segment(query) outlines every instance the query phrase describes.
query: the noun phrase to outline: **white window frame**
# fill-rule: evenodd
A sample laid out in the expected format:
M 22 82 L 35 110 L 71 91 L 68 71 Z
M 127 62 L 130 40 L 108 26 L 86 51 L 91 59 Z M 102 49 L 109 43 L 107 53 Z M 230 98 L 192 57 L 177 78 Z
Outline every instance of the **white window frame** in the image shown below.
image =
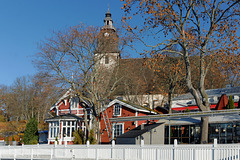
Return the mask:
M 116 138 L 116 137 L 121 135 L 124 134 L 124 123 L 116 123 L 114 126 L 114 138 Z M 116 134 L 118 133 L 116 129 L 117 129 L 117 126 L 122 126 L 122 129 L 121 134 Z
M 121 116 L 122 107 L 121 104 L 117 103 L 115 105 L 114 103 L 113 113 L 114 111 L 114 116 Z M 119 111 L 118 110 L 119 114 L 116 114 L 116 109 L 120 110 Z M 117 107 L 119 108 L 116 108 Z
M 73 120 L 65 120 L 63 121 L 62 122 L 62 133 L 63 137 L 68 138 L 73 138 L 73 133 L 76 129 L 77 123 L 77 121 Z
M 77 97 L 72 97 L 71 100 L 70 104 L 70 108 L 73 110 L 74 109 L 78 109 L 79 105 L 79 98 Z
M 49 137 L 50 139 L 54 139 L 56 136 L 59 140 L 60 137 L 59 136 L 60 131 L 59 133 L 60 129 L 59 131 L 60 127 L 59 122 L 57 121 L 53 121 L 49 123 Z

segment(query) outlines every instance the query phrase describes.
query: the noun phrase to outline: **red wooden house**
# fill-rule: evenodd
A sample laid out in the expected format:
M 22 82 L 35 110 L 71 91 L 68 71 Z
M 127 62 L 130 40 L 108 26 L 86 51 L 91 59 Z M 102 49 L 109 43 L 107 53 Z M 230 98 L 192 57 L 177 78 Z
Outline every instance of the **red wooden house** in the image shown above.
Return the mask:
M 100 125 L 101 131 L 101 143 L 108 143 L 113 139 L 122 134 L 127 132 L 132 129 L 142 124 L 146 124 L 147 123 L 146 119 L 145 121 L 128 121 L 120 123 L 112 124 L 110 120 L 108 119 L 113 118 L 120 117 L 139 116 L 144 116 L 149 115 L 158 114 L 157 112 L 149 108 L 134 104 L 133 104 L 119 99 L 115 99 L 112 101 L 102 110 L 101 115 Z
M 84 112 L 83 103 L 88 104 L 88 102 L 83 100 L 81 97 L 81 101 L 71 88 L 50 108 L 50 113 L 51 111 L 54 116 L 55 113 L 55 116 L 51 118 L 44 120 L 49 123 L 48 144 L 53 143 L 57 139 L 61 145 L 65 142 L 71 144 L 73 140 L 73 134 L 76 129 L 81 129 L 85 132 L 85 136 L 87 134 L 85 125 L 86 126 L 84 122 Z M 90 125 L 92 115 L 91 111 L 89 107 L 85 108 L 87 110 L 88 118 L 88 122 Z
M 80 100 L 78 96 L 75 95 L 73 90 L 69 89 L 50 109 L 50 113 L 51 112 L 55 114 L 55 116 L 44 121 L 49 122 L 49 127 L 48 142 L 49 144 L 54 143 L 57 137 L 59 144 L 69 143 L 67 144 L 72 144 L 74 138 L 73 134 L 76 129 L 82 129 L 86 135 L 87 134 L 86 127 L 84 120 L 83 103 L 88 104 L 88 102 L 82 99 Z M 144 125 L 148 121 L 140 121 L 136 122 L 132 121 L 114 124 L 112 128 L 112 122 L 108 118 L 118 117 L 139 116 L 157 114 L 157 112 L 146 107 L 144 107 L 121 100 L 115 99 L 105 106 L 101 112 L 100 127 L 101 132 L 100 137 L 101 143 L 109 143 L 113 139 L 122 134 L 144 123 Z M 87 107 L 88 118 L 88 122 L 91 129 L 91 123 L 92 115 L 91 108 Z

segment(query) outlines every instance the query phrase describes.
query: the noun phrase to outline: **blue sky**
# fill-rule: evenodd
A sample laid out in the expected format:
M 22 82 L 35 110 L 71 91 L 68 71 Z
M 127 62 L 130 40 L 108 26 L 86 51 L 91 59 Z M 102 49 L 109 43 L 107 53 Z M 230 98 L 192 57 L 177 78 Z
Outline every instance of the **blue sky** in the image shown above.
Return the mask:
M 122 2 L 119 0 L 0 0 L 0 75 L 0 84 L 8 85 L 12 85 L 15 79 L 22 76 L 32 75 L 37 72 L 32 63 L 32 56 L 38 52 L 37 45 L 39 42 L 50 36 L 53 31 L 57 31 L 72 26 L 79 24 L 82 22 L 87 25 L 102 26 L 104 17 L 109 5 L 110 11 L 115 24 L 117 25 L 121 24 L 121 18 L 124 12 L 121 10 Z

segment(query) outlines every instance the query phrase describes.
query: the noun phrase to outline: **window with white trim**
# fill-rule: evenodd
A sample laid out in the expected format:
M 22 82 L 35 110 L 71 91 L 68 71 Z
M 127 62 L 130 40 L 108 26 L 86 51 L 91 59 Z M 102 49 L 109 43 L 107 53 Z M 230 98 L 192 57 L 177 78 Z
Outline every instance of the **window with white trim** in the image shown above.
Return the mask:
M 120 116 L 121 114 L 121 105 L 117 103 L 114 105 L 114 116 Z
M 50 122 L 49 124 L 50 138 L 60 137 L 59 136 L 59 122 L 55 121 L 57 122 Z
M 115 137 L 119 136 L 123 134 L 123 124 L 115 124 L 114 129 L 114 137 Z
M 63 121 L 63 128 L 62 126 L 63 130 L 63 137 L 71 137 L 69 138 L 73 137 L 73 134 L 76 128 L 76 121 Z
M 75 97 L 71 98 L 71 103 L 70 101 L 71 109 L 74 109 L 78 108 L 79 100 L 79 98 L 78 97 Z

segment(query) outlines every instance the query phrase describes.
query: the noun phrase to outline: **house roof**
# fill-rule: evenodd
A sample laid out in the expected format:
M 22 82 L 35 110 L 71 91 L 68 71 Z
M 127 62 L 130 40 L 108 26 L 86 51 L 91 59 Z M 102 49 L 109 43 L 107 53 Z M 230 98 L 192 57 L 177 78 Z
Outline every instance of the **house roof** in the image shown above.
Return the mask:
M 227 96 L 224 94 L 223 94 L 220 99 L 215 108 L 216 110 L 220 110 L 224 109 L 227 105 L 229 100 Z
M 45 120 L 47 122 L 53 121 L 64 120 L 81 120 L 84 118 L 81 118 L 75 115 L 71 114 L 64 114 L 66 115 L 61 115 L 50 118 Z
M 116 80 L 116 78 L 120 80 L 119 81 L 114 92 L 114 95 L 127 95 L 125 94 L 135 95 L 151 93 L 155 93 L 154 90 L 154 83 L 153 78 L 154 80 L 153 72 L 149 67 L 145 65 L 146 59 L 144 58 L 131 58 L 129 59 L 120 59 L 119 62 L 119 66 L 115 68 L 113 76 L 110 82 L 110 84 L 114 84 Z
M 61 101 L 66 99 L 72 96 L 77 96 L 76 92 L 71 88 L 69 88 L 67 92 L 60 98 L 58 100 L 50 109 L 50 111 L 59 106 L 59 104 Z M 79 97 L 81 102 L 85 103 L 87 106 L 91 106 L 92 104 L 91 103 L 87 98 L 83 97 Z
M 74 92 L 70 87 L 67 92 L 60 98 L 58 100 L 50 109 L 50 111 L 59 106 L 57 105 L 63 100 L 69 97 L 69 96 L 76 95 L 72 92 Z
M 144 124 L 143 130 L 142 128 L 141 130 L 142 126 L 141 125 L 121 135 L 116 138 L 134 138 L 139 136 L 157 127 L 162 124 L 164 123 L 154 123 L 152 124 Z
M 127 107 L 136 111 L 151 113 L 157 114 L 157 112 L 147 107 L 139 106 L 141 105 L 134 104 L 130 102 L 124 101 L 125 100 L 114 99 L 114 100 L 110 102 L 107 106 L 104 107 L 102 111 L 106 110 L 108 108 L 113 105 L 118 103 L 119 104 L 123 106 Z
M 211 89 L 206 90 L 206 92 L 210 98 L 211 97 L 217 96 L 218 97 L 222 95 L 222 94 L 226 94 L 227 96 L 232 95 L 240 95 L 240 86 L 236 86 L 238 87 L 229 87 L 225 88 Z M 193 99 L 193 95 L 192 97 L 191 93 L 188 93 L 181 95 L 177 97 L 173 98 L 173 100 L 184 100 Z
M 226 115 L 222 116 L 213 116 L 209 117 L 209 124 L 222 123 L 229 123 L 236 122 L 240 121 L 240 116 L 238 115 Z M 190 118 L 180 118 L 172 119 L 170 122 L 171 125 L 183 125 L 200 124 L 201 122 L 201 117 L 192 117 L 194 118 L 188 117 Z M 166 122 L 165 125 L 168 125 L 169 123 L 169 121 L 164 121 Z

